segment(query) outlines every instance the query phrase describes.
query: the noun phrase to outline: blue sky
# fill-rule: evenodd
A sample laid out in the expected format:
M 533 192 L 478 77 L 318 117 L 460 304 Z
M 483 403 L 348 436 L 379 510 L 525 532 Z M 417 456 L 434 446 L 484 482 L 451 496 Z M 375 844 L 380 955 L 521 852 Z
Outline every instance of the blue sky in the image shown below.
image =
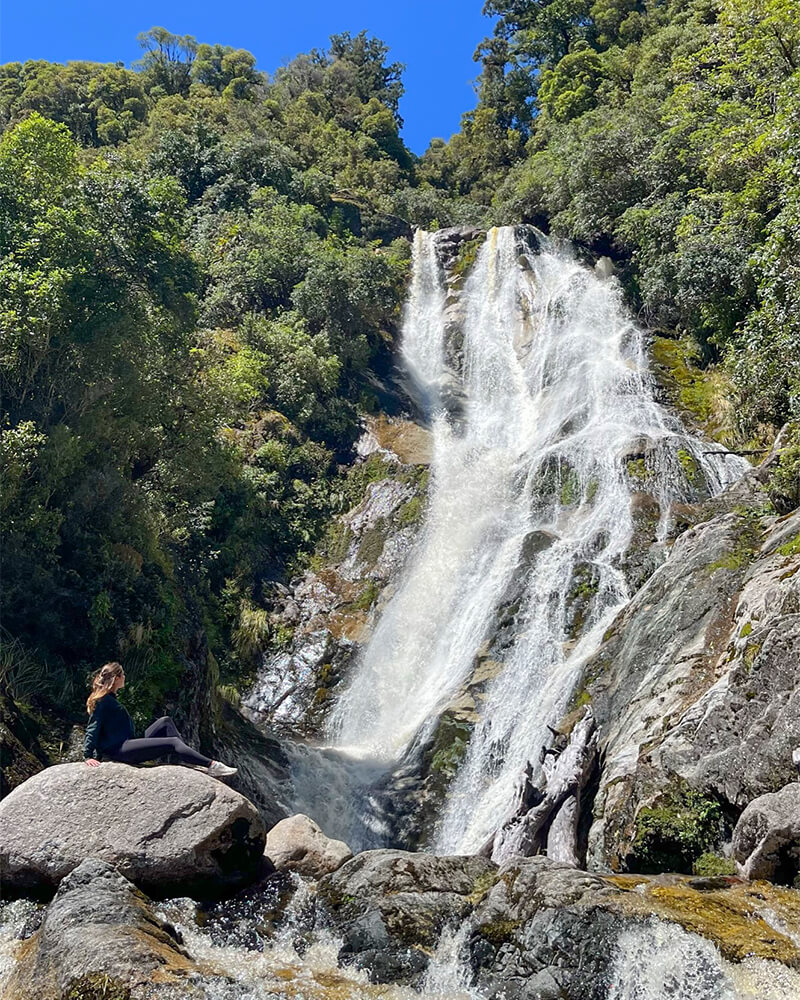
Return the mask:
M 193 35 L 200 41 L 246 48 L 255 54 L 260 69 L 271 71 L 298 53 L 325 45 L 330 34 L 342 31 L 356 33 L 364 28 L 390 45 L 392 59 L 407 64 L 404 79 L 406 93 L 400 109 L 405 121 L 404 138 L 413 151 L 422 154 L 432 136 L 448 137 L 459 128 L 460 114 L 476 106 L 472 82 L 479 71 L 471 56 L 480 40 L 491 32 L 492 22 L 481 14 L 482 0 L 304 0 L 295 4 L 270 0 L 233 0 L 227 3 L 192 0 L 121 0 L 3 0 L 0 27 L 0 62 L 23 61 L 27 59 L 117 61 L 131 62 L 139 57 L 136 34 L 158 24 L 176 33 Z

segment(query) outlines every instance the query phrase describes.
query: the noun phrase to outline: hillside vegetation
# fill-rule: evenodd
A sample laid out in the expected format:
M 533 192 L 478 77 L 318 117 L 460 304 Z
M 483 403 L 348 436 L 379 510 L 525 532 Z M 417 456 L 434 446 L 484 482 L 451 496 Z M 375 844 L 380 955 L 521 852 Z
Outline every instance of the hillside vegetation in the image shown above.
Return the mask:
M 426 157 L 422 175 L 434 186 L 479 202 L 495 222 L 528 221 L 620 262 L 632 303 L 650 325 L 691 335 L 700 361 L 722 361 L 729 374 L 739 434 L 767 442 L 785 422 L 800 417 L 800 17 L 798 0 L 489 0 L 484 10 L 500 16 L 494 33 L 475 53 L 482 61 L 479 107 L 464 118 L 461 132 L 448 143 L 434 142 Z
M 269 588 L 301 569 L 329 519 L 348 501 L 342 481 L 363 412 L 378 409 L 407 279 L 410 226 L 527 221 L 617 261 L 632 304 L 646 322 L 680 341 L 693 366 L 716 365 L 732 403 L 733 439 L 761 448 L 800 414 L 800 12 L 793 0 L 594 0 L 491 0 L 486 9 L 499 17 L 494 35 L 480 45 L 479 103 L 450 142 L 436 140 L 419 160 L 400 139 L 401 68 L 376 38 L 343 34 L 267 77 L 247 51 L 206 44 L 156 28 L 143 35 L 140 65 L 26 62 L 0 66 L 0 389 L 2 393 L 3 640 L 1 678 L 18 700 L 79 713 L 87 670 L 108 658 L 122 658 L 132 679 L 133 707 L 144 720 L 179 687 L 189 635 L 203 629 L 228 681 L 249 673 L 270 641 Z M 772 488 L 778 506 L 796 506 L 800 438 L 791 434 Z

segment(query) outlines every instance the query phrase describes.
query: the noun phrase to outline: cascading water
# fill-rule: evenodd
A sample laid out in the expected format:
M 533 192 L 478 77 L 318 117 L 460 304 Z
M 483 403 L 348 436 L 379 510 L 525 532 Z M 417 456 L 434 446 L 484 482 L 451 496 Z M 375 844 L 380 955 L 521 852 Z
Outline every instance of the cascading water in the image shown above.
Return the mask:
M 690 466 L 712 494 L 740 476 L 742 461 L 714 455 L 655 402 L 641 334 L 625 315 L 617 282 L 603 281 L 571 258 L 544 245 L 532 251 L 526 243 L 539 237 L 510 228 L 491 229 L 461 296 L 464 309 L 460 372 L 447 363 L 456 350 L 446 337 L 444 276 L 434 234 L 417 233 L 412 286 L 404 324 L 402 354 L 422 405 L 429 407 L 434 446 L 428 516 L 405 576 L 378 623 L 351 682 L 332 714 L 329 728 L 338 746 L 357 756 L 391 765 L 427 736 L 443 707 L 469 678 L 480 645 L 491 637 L 499 611 L 512 593 L 517 604 L 514 642 L 505 654 L 503 669 L 487 692 L 478 724 L 440 820 L 436 848 L 441 851 L 473 851 L 494 828 L 508 801 L 517 775 L 565 708 L 584 659 L 595 649 L 608 622 L 630 596 L 623 565 L 633 532 L 632 497 L 643 488 L 659 501 L 663 534 L 669 502 L 698 496 L 684 469 Z M 576 589 L 581 590 L 585 606 L 577 629 L 571 606 Z M 441 401 L 453 397 L 453 381 L 460 383 L 460 405 L 455 413 Z

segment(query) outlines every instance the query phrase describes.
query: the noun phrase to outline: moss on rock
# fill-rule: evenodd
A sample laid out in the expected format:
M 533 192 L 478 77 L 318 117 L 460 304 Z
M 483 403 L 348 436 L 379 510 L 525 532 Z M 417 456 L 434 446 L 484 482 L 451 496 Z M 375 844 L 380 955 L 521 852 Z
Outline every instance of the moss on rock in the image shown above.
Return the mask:
M 723 876 L 736 874 L 736 866 L 733 860 L 712 852 L 706 852 L 698 857 L 693 864 L 693 871 L 695 875 L 702 876 Z
M 460 283 L 464 280 L 476 261 L 480 249 L 485 239 L 483 235 L 474 239 L 462 241 L 459 246 L 455 261 L 452 266 L 451 271 L 453 275 Z
M 64 1000 L 130 1000 L 131 994 L 130 988 L 119 980 L 102 973 L 95 973 L 72 980 L 68 986 L 64 995 Z
M 697 858 L 712 850 L 720 840 L 723 824 L 723 814 L 720 804 L 715 800 L 704 796 L 687 786 L 679 786 L 657 797 L 654 803 L 639 810 L 635 820 L 635 833 L 627 863 L 628 870 L 650 873 L 666 871 L 690 873 Z
M 652 356 L 656 366 L 657 375 L 685 420 L 701 429 L 709 437 L 729 446 L 738 442 L 730 400 L 731 396 L 729 380 L 719 368 L 700 368 L 701 356 L 699 346 L 689 337 L 678 339 L 656 335 L 652 344 Z

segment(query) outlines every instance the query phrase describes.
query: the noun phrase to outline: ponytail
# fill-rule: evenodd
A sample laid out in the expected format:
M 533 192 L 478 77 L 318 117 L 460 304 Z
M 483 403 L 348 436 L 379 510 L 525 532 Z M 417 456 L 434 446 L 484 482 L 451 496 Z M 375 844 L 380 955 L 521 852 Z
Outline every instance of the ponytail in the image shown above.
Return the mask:
M 86 704 L 88 714 L 92 715 L 98 701 L 111 692 L 115 681 L 122 674 L 123 668 L 119 662 L 108 662 L 94 676 L 92 682 L 92 689 Z

